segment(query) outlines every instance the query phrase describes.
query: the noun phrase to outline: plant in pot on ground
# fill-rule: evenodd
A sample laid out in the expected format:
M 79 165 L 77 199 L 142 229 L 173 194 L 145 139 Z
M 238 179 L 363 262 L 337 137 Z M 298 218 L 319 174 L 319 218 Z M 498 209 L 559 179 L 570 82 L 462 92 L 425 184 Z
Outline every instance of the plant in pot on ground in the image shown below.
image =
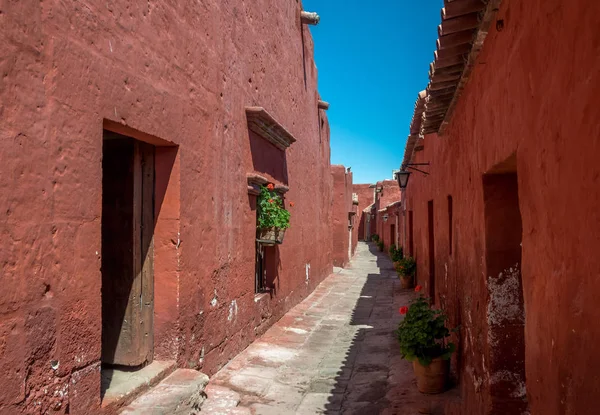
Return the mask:
M 443 392 L 446 388 L 448 377 L 451 356 L 455 349 L 455 345 L 447 340 L 451 332 L 457 332 L 457 328 L 451 330 L 446 327 L 447 317 L 443 310 L 431 308 L 429 299 L 420 295 L 407 306 L 400 307 L 400 313 L 405 315 L 396 332 L 400 347 L 402 358 L 412 362 L 417 381 L 418 390 L 423 393 L 432 394 Z M 416 286 L 415 291 L 419 292 L 422 286 Z
M 273 184 L 269 184 L 266 186 L 261 186 L 261 191 L 258 197 L 258 216 L 257 220 L 258 236 L 259 241 L 270 243 L 282 243 L 285 231 L 289 227 L 290 217 L 290 213 L 284 208 L 281 196 L 275 192 Z
M 383 252 L 384 248 L 384 243 L 380 238 L 376 243 L 379 251 L 382 252 Z
M 411 288 L 413 284 L 416 271 L 416 262 L 413 257 L 404 257 L 394 264 L 402 285 L 402 288 Z
M 389 249 L 390 258 L 394 264 L 395 268 L 398 264 L 403 258 L 403 249 L 402 247 L 398 247 L 397 248 L 395 244 L 392 244 Z

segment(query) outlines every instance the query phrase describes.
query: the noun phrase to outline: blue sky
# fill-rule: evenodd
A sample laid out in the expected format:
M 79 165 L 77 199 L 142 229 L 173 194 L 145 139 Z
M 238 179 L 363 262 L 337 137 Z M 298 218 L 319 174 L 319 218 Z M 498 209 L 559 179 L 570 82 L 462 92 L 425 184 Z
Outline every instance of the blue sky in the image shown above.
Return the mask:
M 353 169 L 355 183 L 372 183 L 392 176 L 392 171 L 400 166 L 410 122 L 418 92 L 427 86 L 429 64 L 432 60 L 443 0 L 406 1 L 398 0 L 361 1 L 355 0 L 303 0 L 304 10 L 317 12 L 321 18 L 319 26 L 310 26 L 315 45 L 315 55 L 319 76 L 319 91 L 323 99 L 331 104 L 327 113 L 331 127 L 332 164 L 342 164 Z

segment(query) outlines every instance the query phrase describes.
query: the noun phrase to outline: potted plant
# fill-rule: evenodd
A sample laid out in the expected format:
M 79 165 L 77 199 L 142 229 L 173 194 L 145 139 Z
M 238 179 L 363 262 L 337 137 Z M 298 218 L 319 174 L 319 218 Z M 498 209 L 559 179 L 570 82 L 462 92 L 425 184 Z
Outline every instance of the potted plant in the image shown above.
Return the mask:
M 389 251 L 390 257 L 396 268 L 397 268 L 398 264 L 403 258 L 403 249 L 402 247 L 398 247 L 394 244 L 393 243 L 390 247 Z
M 446 327 L 447 316 L 443 310 L 431 308 L 429 299 L 420 295 L 411 302 L 409 307 L 405 306 L 400 308 L 400 313 L 405 315 L 396 332 L 397 337 L 400 344 L 400 350 L 403 358 L 414 363 L 413 367 L 417 380 L 418 389 L 421 393 L 432 394 L 444 392 L 447 383 L 451 356 L 455 349 L 455 345 L 447 340 L 451 332 L 456 332 L 457 328 L 450 330 Z M 414 291 L 418 292 L 421 290 L 421 286 L 417 286 Z
M 384 243 L 383 241 L 379 239 L 376 243 L 378 248 L 379 252 L 383 252 L 384 248 Z
M 371 237 L 372 241 L 376 243 L 376 245 L 379 240 L 379 238 L 378 234 L 373 234 Z
M 289 228 L 290 214 L 283 206 L 283 201 L 280 195 L 275 192 L 273 184 L 269 184 L 266 186 L 261 186 L 261 191 L 258 197 L 258 209 L 257 240 L 262 243 L 267 244 L 282 244 L 286 229 Z
M 396 270 L 401 282 L 402 288 L 411 288 L 413 284 L 416 271 L 416 262 L 413 257 L 402 257 L 396 264 Z

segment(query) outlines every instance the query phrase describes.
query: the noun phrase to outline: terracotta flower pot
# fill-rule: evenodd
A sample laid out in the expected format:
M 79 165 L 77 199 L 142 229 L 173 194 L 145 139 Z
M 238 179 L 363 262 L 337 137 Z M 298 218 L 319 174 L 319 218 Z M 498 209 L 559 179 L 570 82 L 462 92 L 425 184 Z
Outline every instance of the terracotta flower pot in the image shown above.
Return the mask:
M 413 287 L 413 278 L 409 276 L 400 276 L 401 285 L 403 289 L 408 289 Z
M 279 244 L 283 243 L 283 241 L 285 234 L 285 229 L 268 228 L 266 229 L 259 229 L 258 236 L 257 238 L 259 242 L 267 244 Z
M 413 361 L 413 366 L 414 372 L 417 378 L 417 384 L 419 392 L 427 394 L 437 394 L 445 391 L 448 377 L 450 361 L 439 358 L 437 358 L 432 360 L 428 366 L 422 366 L 418 360 Z

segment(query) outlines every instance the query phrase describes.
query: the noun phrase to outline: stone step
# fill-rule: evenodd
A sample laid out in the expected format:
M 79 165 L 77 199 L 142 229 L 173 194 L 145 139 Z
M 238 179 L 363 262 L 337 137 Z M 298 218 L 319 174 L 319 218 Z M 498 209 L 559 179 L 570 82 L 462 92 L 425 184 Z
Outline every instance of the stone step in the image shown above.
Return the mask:
M 240 395 L 236 392 L 226 387 L 210 384 L 205 390 L 207 397 L 201 408 L 201 413 L 204 413 L 214 415 L 250 415 L 251 413 L 250 409 L 238 406 L 240 402 Z
M 189 369 L 178 369 L 146 393 L 135 400 L 128 406 L 122 409 L 119 413 L 123 415 L 188 415 L 193 414 L 199 411 L 206 397 L 204 390 L 208 382 L 209 377 L 200 372 Z
M 101 373 L 102 389 L 103 393 L 102 404 L 103 408 L 106 413 L 112 413 L 117 411 L 117 409 L 130 403 L 156 385 L 176 370 L 177 366 L 175 361 L 155 361 L 150 364 L 138 370 L 130 370 L 123 368 L 103 368 Z

